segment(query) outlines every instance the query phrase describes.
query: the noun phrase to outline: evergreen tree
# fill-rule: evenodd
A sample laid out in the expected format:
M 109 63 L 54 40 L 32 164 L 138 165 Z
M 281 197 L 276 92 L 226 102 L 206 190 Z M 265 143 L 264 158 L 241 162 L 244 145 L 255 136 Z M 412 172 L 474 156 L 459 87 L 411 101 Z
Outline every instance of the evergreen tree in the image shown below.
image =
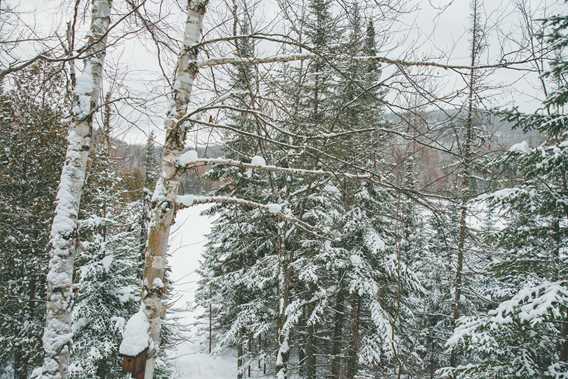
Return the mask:
M 499 248 L 490 267 L 499 284 L 492 294 L 492 300 L 498 305 L 485 314 L 463 318 L 450 341 L 450 345 L 462 345 L 471 356 L 469 365 L 458 366 L 450 370 L 466 377 L 495 376 L 506 378 L 550 377 L 559 378 L 568 375 L 568 288 L 565 280 L 568 266 L 565 253 L 567 245 L 566 204 L 568 193 L 566 178 L 567 147 L 566 138 L 567 127 L 563 108 L 568 99 L 568 91 L 562 78 L 568 70 L 562 50 L 568 43 L 566 32 L 568 16 L 562 14 L 548 18 L 545 22 L 547 32 L 543 37 L 550 47 L 557 52 L 546 77 L 556 83 L 556 90 L 550 94 L 536 114 L 508 113 L 506 118 L 527 131 L 536 130 L 546 137 L 545 143 L 532 149 L 523 144 L 515 146 L 495 163 L 514 167 L 520 178 L 514 186 L 497 191 L 487 198 L 494 210 L 506 215 L 504 228 L 490 235 Z
M 274 292 L 277 283 L 273 274 L 275 254 L 275 227 L 272 217 L 255 209 L 247 209 L 240 206 L 223 205 L 211 208 L 209 212 L 216 215 L 216 221 L 213 227 L 201 268 L 203 276 L 197 295 L 200 304 L 214 313 L 210 316 L 216 330 L 217 339 L 216 350 L 235 346 L 237 353 L 238 376 L 242 377 L 246 366 L 250 368 L 252 359 L 271 363 L 274 344 L 275 325 Z M 226 134 L 225 157 L 255 164 L 264 164 L 272 158 L 260 141 L 238 133 L 260 134 L 259 121 L 251 111 L 262 110 L 262 104 L 257 98 L 258 78 L 253 66 L 249 64 L 236 64 L 232 71 L 232 91 L 234 95 L 231 100 L 233 110 L 228 113 L 229 124 L 239 132 Z M 218 195 L 229 195 L 256 201 L 260 203 L 269 203 L 274 201 L 270 183 L 271 179 L 264 173 L 232 167 L 216 167 L 208 173 L 208 177 L 225 184 L 214 192 Z M 254 41 L 249 38 L 241 38 L 236 41 L 237 56 L 244 58 L 254 57 Z M 235 13 L 236 21 L 242 36 L 250 33 L 250 24 L 246 14 L 240 21 Z
M 138 203 L 127 204 L 121 199 L 122 183 L 113 166 L 109 149 L 103 139 L 94 150 L 93 165 L 87 179 L 79 232 L 80 244 L 75 276 L 76 294 L 73 312 L 74 324 L 74 347 L 72 353 L 71 375 L 75 378 L 111 378 L 120 376 L 121 372 L 118 348 L 126 320 L 137 311 L 139 302 L 138 290 L 140 278 L 139 235 L 137 217 L 140 207 Z
M 0 367 L 12 367 L 16 376 L 20 378 L 27 378 L 31 370 L 41 362 L 41 339 L 45 315 L 45 287 L 47 264 L 47 253 L 45 249 L 49 239 L 49 223 L 54 209 L 53 204 L 61 167 L 65 154 L 65 127 L 62 121 L 66 107 L 63 74 L 59 67 L 37 62 L 29 68 L 16 74 L 4 82 L 8 90 L 0 95 L 0 182 L 0 282 Z
M 159 168 L 160 157 L 156 148 L 155 144 L 156 144 L 154 131 L 152 130 L 149 135 L 145 145 L 144 154 L 144 187 L 146 192 L 150 192 L 155 187 L 157 180 L 159 176 Z

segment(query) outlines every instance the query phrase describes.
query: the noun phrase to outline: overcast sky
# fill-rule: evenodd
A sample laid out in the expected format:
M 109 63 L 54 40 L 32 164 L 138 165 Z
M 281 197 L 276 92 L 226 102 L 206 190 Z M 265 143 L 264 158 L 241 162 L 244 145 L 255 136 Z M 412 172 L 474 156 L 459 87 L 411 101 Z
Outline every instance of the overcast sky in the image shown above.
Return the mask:
M 396 59 L 412 47 L 415 57 L 459 64 L 468 64 L 470 16 L 470 0 L 417 0 L 413 3 L 407 1 L 408 7 L 416 10 L 401 17 L 395 24 L 389 25 L 393 33 L 393 40 L 390 46 L 399 47 L 382 53 Z M 148 105 L 147 112 L 151 117 L 121 106 L 121 112 L 130 121 L 120 120 L 121 128 L 115 131 L 115 135 L 131 142 L 143 142 L 148 131 L 152 129 L 159 131 L 161 127 L 161 117 L 166 111 L 164 99 L 157 96 L 164 92 L 166 83 L 160 72 L 156 51 L 146 37 L 130 36 L 112 48 L 108 58 L 109 74 L 120 78 L 131 95 L 149 98 L 158 97 Z M 536 78 L 532 75 L 506 70 L 501 70 L 490 76 L 488 84 L 493 87 L 490 106 L 506 106 L 519 105 L 522 109 L 530 110 L 538 104 L 539 93 Z M 513 0 L 485 0 L 483 6 L 483 17 L 490 29 L 490 37 L 484 60 L 489 63 L 495 62 L 500 53 L 500 35 L 518 35 L 520 19 L 514 11 Z M 23 11 L 22 19 L 34 27 L 41 36 L 56 30 L 62 33 L 71 8 L 72 0 L 12 0 Z M 183 15 L 175 0 L 166 1 L 166 21 L 172 26 L 171 35 L 182 36 Z M 262 0 L 257 13 L 261 25 L 270 25 L 272 29 L 280 27 L 273 21 L 279 12 L 273 0 Z M 223 0 L 211 0 L 206 24 L 215 26 L 226 16 L 227 10 Z M 459 76 L 448 73 L 440 73 L 441 77 L 439 83 L 447 88 L 457 88 L 464 84 Z M 162 54 L 167 75 L 172 72 L 173 60 L 166 54 Z M 530 1 L 533 7 L 540 7 L 543 1 Z M 200 85 L 201 91 L 205 91 L 209 83 L 204 81 Z M 155 3 L 159 0 L 147 0 Z M 378 30 L 382 25 L 376 25 Z

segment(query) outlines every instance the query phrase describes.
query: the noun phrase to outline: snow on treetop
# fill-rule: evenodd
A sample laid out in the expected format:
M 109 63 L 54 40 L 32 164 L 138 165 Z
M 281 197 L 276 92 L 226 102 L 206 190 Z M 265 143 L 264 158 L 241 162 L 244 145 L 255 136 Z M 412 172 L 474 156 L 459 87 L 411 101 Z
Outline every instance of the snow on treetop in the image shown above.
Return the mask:
M 509 148 L 509 152 L 512 152 L 521 154 L 525 154 L 530 152 L 531 150 L 529 145 L 526 140 L 521 142 L 513 145 Z
M 264 158 L 262 156 L 256 155 L 251 160 L 251 164 L 253 165 L 262 166 L 266 166 L 266 162 Z
M 196 150 L 189 150 L 184 153 L 177 159 L 177 163 L 182 166 L 184 166 L 194 161 L 198 160 L 198 154 Z
M 144 351 L 149 346 L 149 335 L 148 337 L 149 323 L 147 318 L 142 308 L 138 312 L 131 317 L 127 323 L 123 335 L 123 339 L 120 346 L 119 353 L 122 355 L 134 357 Z

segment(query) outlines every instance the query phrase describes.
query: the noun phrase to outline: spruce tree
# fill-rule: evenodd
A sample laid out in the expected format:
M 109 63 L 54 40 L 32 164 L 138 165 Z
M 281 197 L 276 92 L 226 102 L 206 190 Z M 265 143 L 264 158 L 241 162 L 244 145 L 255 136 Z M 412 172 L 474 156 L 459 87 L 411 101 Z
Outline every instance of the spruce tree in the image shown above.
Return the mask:
M 255 209 L 247 209 L 237 205 L 224 205 L 210 208 L 209 213 L 216 215 L 216 221 L 212 228 L 203 262 L 200 269 L 203 275 L 197 294 L 198 302 L 212 312 L 210 316 L 216 332 L 215 348 L 218 350 L 233 346 L 237 352 L 238 376 L 242 377 L 246 366 L 250 369 L 252 359 L 263 362 L 263 366 L 271 365 L 274 346 L 276 302 L 274 293 L 277 283 L 274 276 L 276 228 L 270 215 Z M 257 97 L 258 78 L 252 64 L 235 64 L 231 72 L 232 109 L 227 115 L 230 125 L 238 131 L 225 134 L 225 158 L 266 165 L 273 158 L 259 140 L 238 133 L 261 134 L 260 122 L 251 111 L 262 110 L 262 104 Z M 234 196 L 263 203 L 275 202 L 268 175 L 251 169 L 245 170 L 233 167 L 215 167 L 207 173 L 210 178 L 224 184 L 213 192 L 217 195 Z M 252 38 L 238 38 L 235 43 L 238 57 L 247 58 L 254 56 L 254 46 Z M 249 34 L 251 29 L 247 14 L 240 19 L 235 13 L 235 22 L 242 36 Z
M 49 239 L 49 223 L 54 209 L 53 204 L 61 167 L 65 154 L 65 126 L 62 120 L 66 109 L 63 73 L 60 69 L 49 64 L 37 63 L 4 81 L 7 90 L 0 95 L 0 182 L 0 278 L 0 366 L 12 367 L 15 375 L 22 378 L 27 378 L 31 370 L 41 362 L 41 340 L 45 315 L 45 284 L 48 257 L 45 248 Z
M 112 141 L 110 136 L 111 116 L 110 112 L 105 112 L 103 119 L 103 127 L 96 136 L 91 169 L 86 181 L 80 216 L 79 243 L 75 276 L 75 301 L 73 310 L 74 344 L 71 356 L 71 376 L 78 378 L 111 378 L 120 377 L 122 372 L 118 350 L 126 320 L 138 310 L 139 298 L 138 290 L 141 278 L 140 265 L 140 225 L 138 221 L 140 206 L 139 202 L 127 203 L 124 194 L 126 189 L 112 158 Z
M 497 191 L 486 198 L 494 211 L 505 215 L 503 228 L 491 234 L 498 247 L 490 268 L 499 282 L 491 298 L 497 305 L 485 314 L 463 318 L 450 341 L 450 345 L 461 345 L 471 357 L 468 365 L 458 366 L 449 371 L 457 372 L 464 377 L 495 376 L 507 378 L 552 377 L 558 378 L 568 375 L 568 288 L 565 280 L 568 266 L 566 259 L 567 235 L 566 223 L 568 190 L 566 179 L 567 146 L 566 139 L 567 127 L 563 108 L 568 100 L 568 90 L 562 78 L 568 70 L 568 65 L 561 50 L 568 42 L 566 35 L 568 18 L 564 13 L 546 19 L 544 39 L 550 48 L 557 52 L 545 77 L 557 86 L 535 114 L 525 114 L 515 111 L 506 113 L 506 119 L 515 123 L 516 127 L 528 131 L 537 131 L 545 137 L 545 143 L 532 149 L 525 144 L 513 146 L 510 151 L 499 158 L 494 164 L 512 166 L 519 176 L 515 185 Z

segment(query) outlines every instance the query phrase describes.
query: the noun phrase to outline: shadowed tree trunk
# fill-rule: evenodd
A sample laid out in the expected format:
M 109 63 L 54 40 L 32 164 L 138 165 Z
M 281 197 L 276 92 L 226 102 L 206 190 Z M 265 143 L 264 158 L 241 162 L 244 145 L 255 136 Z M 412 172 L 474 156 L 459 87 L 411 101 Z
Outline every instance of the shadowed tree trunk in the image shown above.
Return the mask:
M 345 318 L 345 305 L 344 307 L 345 298 L 344 300 L 345 295 L 344 291 L 340 289 L 337 294 L 336 299 L 335 313 L 334 322 L 335 323 L 332 344 L 332 351 L 331 378 L 338 379 L 340 378 L 341 366 L 341 350 L 343 335 L 343 326 Z
M 316 367 L 317 361 L 315 353 L 315 327 L 313 323 L 310 324 L 308 320 L 306 331 L 305 365 L 305 374 L 306 379 L 316 379 Z M 314 309 L 314 305 L 310 303 L 307 307 L 307 319 L 309 320 L 310 316 Z
M 279 262 L 279 275 L 278 279 L 279 283 L 278 290 L 279 290 L 278 321 L 278 346 L 279 344 L 276 363 L 276 373 L 278 379 L 286 379 L 287 377 L 289 350 L 289 329 L 286 328 L 287 315 L 286 313 L 289 302 L 289 263 L 284 246 L 284 242 L 282 236 L 282 232 L 279 228 L 278 232 L 277 251 Z
M 351 300 L 351 337 L 349 357 L 349 363 L 347 371 L 347 379 L 353 379 L 357 375 L 358 369 L 358 365 L 360 345 L 360 301 L 361 301 L 359 296 L 353 293 Z

